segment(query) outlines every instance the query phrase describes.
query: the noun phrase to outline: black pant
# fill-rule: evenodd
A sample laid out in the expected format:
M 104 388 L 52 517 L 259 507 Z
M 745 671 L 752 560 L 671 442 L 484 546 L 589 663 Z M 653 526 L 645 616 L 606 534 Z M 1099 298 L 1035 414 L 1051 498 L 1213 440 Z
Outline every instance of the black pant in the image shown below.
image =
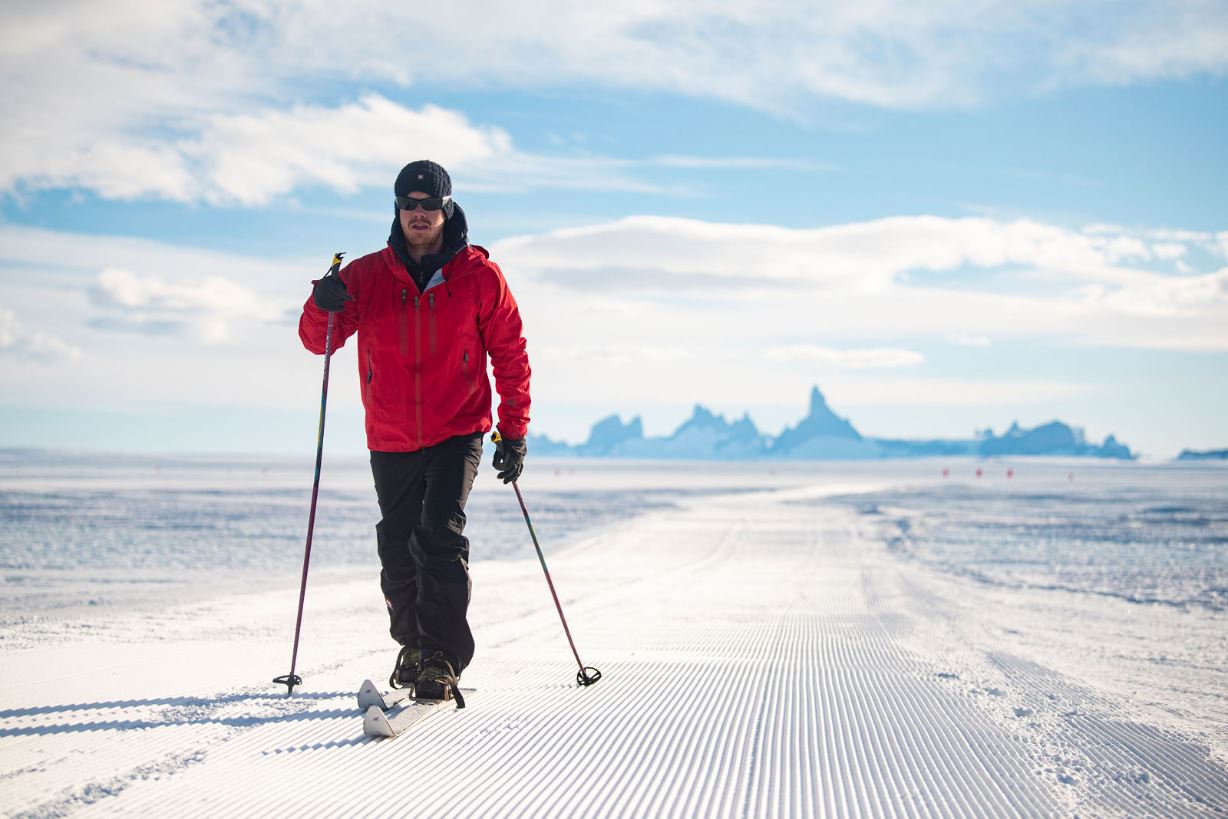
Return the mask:
M 466 618 L 472 588 L 468 570 L 469 540 L 462 535 L 466 520 L 463 509 L 481 461 L 482 433 L 452 438 L 414 453 L 371 451 L 371 465 L 382 519 L 377 526 L 377 547 L 382 566 L 381 584 L 390 618 L 390 634 L 401 645 L 420 648 L 425 656 L 440 650 L 458 673 L 468 665 L 474 653 L 474 640 Z

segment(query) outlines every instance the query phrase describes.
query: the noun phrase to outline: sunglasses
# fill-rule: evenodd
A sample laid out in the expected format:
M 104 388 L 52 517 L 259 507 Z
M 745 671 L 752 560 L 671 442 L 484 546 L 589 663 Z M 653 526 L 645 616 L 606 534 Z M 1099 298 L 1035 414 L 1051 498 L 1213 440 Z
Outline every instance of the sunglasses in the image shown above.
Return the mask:
M 432 197 L 421 199 L 412 198 L 407 196 L 396 196 L 395 201 L 398 208 L 407 211 L 411 211 L 420 206 L 425 211 L 438 211 L 444 208 L 451 198 L 450 196 L 440 197 Z

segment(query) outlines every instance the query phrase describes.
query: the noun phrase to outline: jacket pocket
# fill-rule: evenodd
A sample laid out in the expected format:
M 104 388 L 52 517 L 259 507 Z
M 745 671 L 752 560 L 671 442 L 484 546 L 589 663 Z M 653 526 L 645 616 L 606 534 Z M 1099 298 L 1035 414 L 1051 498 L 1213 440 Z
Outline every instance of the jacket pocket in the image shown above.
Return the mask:
M 469 350 L 464 350 L 462 357 L 462 370 L 467 388 L 467 397 L 472 397 L 477 388 L 476 377 L 476 362 L 471 362 Z
M 364 404 L 369 404 L 371 396 L 372 383 L 373 379 L 373 368 L 372 355 L 369 348 L 366 352 L 366 370 L 364 382 Z

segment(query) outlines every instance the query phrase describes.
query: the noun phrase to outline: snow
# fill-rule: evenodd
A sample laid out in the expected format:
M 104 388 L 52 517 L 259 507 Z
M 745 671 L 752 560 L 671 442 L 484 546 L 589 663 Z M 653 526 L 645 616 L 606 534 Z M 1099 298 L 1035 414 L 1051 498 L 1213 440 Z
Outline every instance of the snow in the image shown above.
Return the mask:
M 521 481 L 569 621 L 583 660 L 604 672 L 598 685 L 578 689 L 573 661 L 511 491 L 484 474 L 472 498 L 475 660 L 463 677 L 468 708 L 436 713 L 397 739 L 366 739 L 354 694 L 364 677 L 385 681 L 394 659 L 370 554 L 373 517 L 361 465 L 326 462 L 324 481 L 349 522 L 318 538 L 298 666 L 305 684 L 289 698 L 269 681 L 287 671 L 298 587 L 292 547 L 274 548 L 257 517 L 303 477 L 289 464 L 221 469 L 214 462 L 162 466 L 174 496 L 146 463 L 78 468 L 21 465 L 0 478 L 6 521 L 0 548 L 6 602 L 0 608 L 0 813 L 31 816 L 94 815 L 630 815 L 795 816 L 826 815 L 1222 815 L 1228 808 L 1228 617 L 1206 590 L 1222 585 L 1226 534 L 1221 518 L 1199 525 L 1200 576 L 1184 563 L 1147 587 L 1168 602 L 1146 603 L 1102 592 L 1104 571 L 1084 585 L 1047 582 L 1071 568 L 1056 550 L 1026 571 L 1001 562 L 1011 521 L 1034 521 L 1040 494 L 1104 506 L 1138 501 L 1137 487 L 1152 487 L 1146 510 L 1170 508 L 1188 524 L 1190 503 L 1228 499 L 1228 471 L 1029 462 L 987 467 L 985 478 L 942 476 L 938 461 L 898 465 L 539 463 Z M 92 547 L 88 533 L 28 510 L 102 489 L 115 493 L 114 508 L 133 509 L 132 492 L 167 503 L 168 519 L 111 520 L 111 533 Z M 152 559 L 158 555 L 153 529 L 186 564 L 207 554 L 238 554 L 230 539 L 243 537 L 259 559 L 182 574 L 146 558 L 117 567 L 115 543 L 132 537 Z M 212 536 L 187 512 L 200 497 L 229 498 L 232 492 L 253 499 L 253 506 Z M 33 531 L 75 540 L 81 560 L 27 565 L 33 550 L 14 541 Z M 1071 536 L 1071 542 L 1122 561 L 1123 582 L 1136 583 L 1146 537 L 1135 532 L 1122 549 Z M 133 585 L 90 606 L 65 604 L 75 595 L 120 583 L 129 571 Z M 969 551 L 964 538 L 986 515 L 997 521 L 990 548 Z M 1064 503 L 1043 502 L 1059 539 L 1075 531 Z M 891 542 L 902 519 L 919 527 L 908 551 Z M 1166 518 L 1157 544 L 1185 542 Z M 22 591 L 25 611 L 7 602 L 11 592 Z

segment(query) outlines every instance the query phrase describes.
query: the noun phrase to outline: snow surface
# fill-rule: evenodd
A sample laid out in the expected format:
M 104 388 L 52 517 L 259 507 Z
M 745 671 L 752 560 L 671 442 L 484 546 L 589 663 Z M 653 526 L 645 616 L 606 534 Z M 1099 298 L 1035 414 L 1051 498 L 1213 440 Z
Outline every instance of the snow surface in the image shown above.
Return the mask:
M 807 816 L 812 815 L 1223 815 L 1228 809 L 1228 635 L 1224 612 L 1181 565 L 1169 603 L 1140 602 L 1085 586 L 1035 581 L 1068 570 L 1068 560 L 994 574 L 1006 546 L 968 552 L 963 537 L 985 508 L 998 520 L 1030 520 L 1041 490 L 1070 495 L 1068 469 L 1079 470 L 1080 502 L 1098 497 L 1111 506 L 1122 485 L 1153 486 L 1158 500 L 1145 509 L 1185 509 L 1173 494 L 1228 499 L 1228 473 L 1017 462 L 1009 490 L 997 463 L 985 478 L 941 477 L 938 461 L 900 466 L 540 464 L 520 482 L 532 512 L 535 498 L 590 511 L 569 522 L 564 511 L 535 521 L 583 660 L 603 671 L 602 682 L 582 689 L 536 559 L 511 543 L 513 528 L 479 529 L 478 515 L 520 517 L 511 490 L 482 477 L 470 508 L 475 552 L 473 620 L 479 653 L 463 678 L 469 708 L 439 713 L 393 741 L 366 739 L 354 693 L 364 677 L 385 680 L 395 655 L 377 589 L 370 525 L 318 540 L 298 668 L 306 683 L 289 699 L 268 681 L 287 670 L 298 581 L 278 553 L 219 571 L 168 572 L 153 560 L 117 567 L 110 537 L 95 549 L 78 533 L 84 566 L 31 561 L 10 527 L 68 537 L 46 517 L 33 524 L 28 507 L 100 484 L 127 510 L 134 491 L 169 500 L 144 463 L 120 482 L 106 469 L 33 468 L 0 479 L 6 530 L 0 549 L 5 597 L 34 585 L 46 591 L 0 608 L 0 810 L 9 815 L 371 815 L 526 816 L 549 815 Z M 189 464 L 176 491 L 264 494 L 279 492 L 260 471 L 202 478 L 201 464 Z M 1197 546 L 1208 588 L 1221 582 L 1225 526 L 1212 519 Z M 958 539 L 931 520 L 919 528 L 945 535 L 899 547 L 899 522 L 936 511 L 960 523 Z M 199 556 L 204 528 L 169 528 L 161 551 Z M 360 468 L 333 487 L 356 521 L 365 502 Z M 66 600 L 134 575 L 129 592 L 73 607 Z M 231 522 L 258 547 L 265 537 L 248 511 Z M 647 494 L 655 503 L 615 514 L 601 507 Z M 155 520 L 134 523 L 156 557 Z M 1060 504 L 1046 512 L 1059 534 L 1065 512 Z M 1135 537 L 1118 556 L 1143 560 Z M 986 506 L 967 505 L 980 490 Z

